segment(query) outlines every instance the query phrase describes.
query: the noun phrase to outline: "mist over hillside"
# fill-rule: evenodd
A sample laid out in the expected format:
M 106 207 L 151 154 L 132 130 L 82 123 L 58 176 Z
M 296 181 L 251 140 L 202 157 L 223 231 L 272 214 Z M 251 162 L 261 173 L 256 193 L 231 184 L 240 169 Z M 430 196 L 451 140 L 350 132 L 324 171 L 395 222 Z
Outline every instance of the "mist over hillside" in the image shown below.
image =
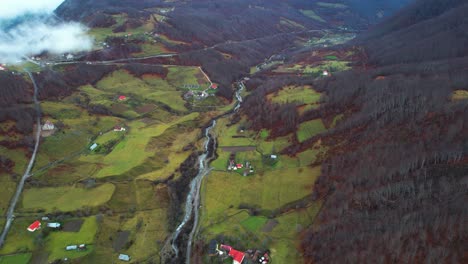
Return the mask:
M 0 15 L 0 63 L 18 63 L 26 57 L 36 55 L 45 52 L 49 52 L 53 54 L 59 54 L 67 52 L 74 52 L 90 50 L 92 43 L 91 39 L 86 35 L 86 28 L 77 22 L 64 22 L 57 18 L 52 12 L 55 7 L 53 2 L 48 2 L 44 3 L 40 1 L 35 4 L 29 5 L 24 3 L 12 4 L 10 9 L 2 9 Z

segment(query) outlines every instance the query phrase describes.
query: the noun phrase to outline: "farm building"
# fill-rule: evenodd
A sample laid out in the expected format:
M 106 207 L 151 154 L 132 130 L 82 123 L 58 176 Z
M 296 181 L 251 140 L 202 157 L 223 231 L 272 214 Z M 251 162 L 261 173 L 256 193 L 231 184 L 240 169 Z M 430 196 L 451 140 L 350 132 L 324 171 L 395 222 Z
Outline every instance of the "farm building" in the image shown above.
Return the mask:
M 89 149 L 92 151 L 96 149 L 98 146 L 98 145 L 99 144 L 95 143 L 91 145 Z
M 115 126 L 114 129 L 115 133 L 116 132 L 126 131 L 126 128 L 124 127 L 119 126 Z
M 233 258 L 233 264 L 241 264 L 243 261 L 245 257 L 245 253 L 242 252 L 234 249 L 230 246 L 221 244 L 220 247 L 222 249 L 228 251 L 228 255 Z
M 55 228 L 60 228 L 61 226 L 61 224 L 56 222 L 52 223 L 47 223 L 47 227 L 57 229 Z
M 28 231 L 32 232 L 36 231 L 36 230 L 41 228 L 41 224 L 40 221 L 37 220 L 31 224 L 27 229 Z
M 69 245 L 68 247 L 67 245 L 65 249 L 68 251 L 74 250 L 78 249 L 78 246 L 76 245 Z
M 119 254 L 118 259 L 124 261 L 128 262 L 129 260 L 130 262 L 131 257 L 129 255 L 123 254 Z
M 42 125 L 42 130 L 47 131 L 54 130 L 55 128 L 54 124 L 48 120 L 47 120 L 43 126 Z

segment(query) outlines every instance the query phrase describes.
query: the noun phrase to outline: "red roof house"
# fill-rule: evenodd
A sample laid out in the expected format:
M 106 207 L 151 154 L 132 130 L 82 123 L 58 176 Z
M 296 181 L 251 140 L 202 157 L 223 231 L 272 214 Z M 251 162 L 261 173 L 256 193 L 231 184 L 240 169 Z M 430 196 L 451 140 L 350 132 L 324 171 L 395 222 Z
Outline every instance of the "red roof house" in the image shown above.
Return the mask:
M 122 95 L 118 97 L 119 102 L 120 101 L 123 101 L 127 99 L 126 96 Z
M 245 257 L 245 254 L 242 252 L 238 251 L 234 249 L 231 249 L 229 252 L 229 257 L 230 255 L 233 259 L 233 264 L 241 264 Z
M 40 229 L 41 225 L 40 221 L 37 220 L 31 224 L 27 229 L 28 231 L 33 232 L 37 230 L 38 229 Z
M 245 257 L 245 253 L 242 252 L 234 249 L 230 246 L 221 244 L 220 247 L 222 249 L 228 251 L 228 255 L 233 258 L 233 264 L 241 264 Z
M 214 83 L 209 87 L 212 89 L 217 89 L 218 87 L 218 85 Z
M 243 168 L 243 164 L 240 163 L 235 166 L 239 169 L 242 168 Z

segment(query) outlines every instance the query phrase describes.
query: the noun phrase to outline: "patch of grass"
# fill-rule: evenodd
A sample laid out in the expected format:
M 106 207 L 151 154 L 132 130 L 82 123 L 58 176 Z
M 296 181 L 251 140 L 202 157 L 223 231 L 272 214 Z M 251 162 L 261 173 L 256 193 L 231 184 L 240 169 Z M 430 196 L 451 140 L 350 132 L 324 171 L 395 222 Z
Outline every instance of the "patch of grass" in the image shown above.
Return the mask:
M 51 232 L 47 238 L 46 247 L 50 252 L 49 261 L 52 261 L 57 259 L 70 258 L 70 259 L 77 258 L 84 256 L 88 254 L 93 250 L 93 246 L 89 244 L 93 244 L 96 233 L 98 229 L 98 224 L 96 220 L 96 217 L 92 216 L 92 217 L 85 218 L 84 222 L 79 232 Z M 78 245 L 80 244 L 87 244 L 87 249 L 83 251 L 66 251 L 65 247 L 69 245 Z
M 9 254 L 20 252 L 28 252 L 33 251 L 35 245 L 34 240 L 35 242 L 36 237 L 40 235 L 40 232 L 36 232 L 32 233 L 27 231 L 27 227 L 37 219 L 33 218 L 23 218 L 17 217 L 13 222 L 11 228 L 3 246 L 0 250 L 0 254 L 4 255 Z
M 22 254 L 11 255 L 5 256 L 0 256 L 0 264 L 28 264 L 31 259 L 32 255 L 32 253 L 24 253 Z
M 137 212 L 134 217 L 127 220 L 121 227 L 122 230 L 130 230 L 131 232 L 130 238 L 133 242 L 130 247 L 119 252 L 132 256 L 132 260 L 141 261 L 148 259 L 150 256 L 155 255 L 159 252 L 167 235 L 166 226 L 166 221 L 167 217 L 166 213 L 166 209 L 154 209 L 156 210 L 143 211 Z
M 23 174 L 29 160 L 26 156 L 26 150 L 22 149 L 9 149 L 2 146 L 0 146 L 0 153 L 15 162 L 15 166 L 13 168 L 13 172 L 21 175 Z
M 79 209 L 85 206 L 91 206 L 89 207 L 97 206 L 109 201 L 115 189 L 114 185 L 110 183 L 107 183 L 97 187 L 88 189 L 67 186 L 59 187 L 35 188 L 31 189 L 27 189 L 24 191 L 22 203 L 24 209 L 43 209 L 49 212 L 54 210 L 67 211 L 71 211 Z
M 327 22 L 316 13 L 312 10 L 300 10 L 302 14 L 303 13 L 306 16 L 320 22 L 325 23 Z
M 141 45 L 142 51 L 138 53 L 134 53 L 135 57 L 142 57 L 160 54 L 166 53 L 170 52 L 160 43 L 145 43 Z
M 98 157 L 95 155 L 85 157 L 81 157 L 81 160 L 88 162 L 98 162 L 104 165 L 104 168 L 97 173 L 95 177 L 104 177 L 124 174 L 135 167 L 144 163 L 147 159 L 155 154 L 154 151 L 148 150 L 146 148 L 149 143 L 151 138 L 159 136 L 172 126 L 188 121 L 196 119 L 199 115 L 199 113 L 191 113 L 191 114 L 175 119 L 169 123 L 153 125 L 148 126 L 140 121 L 135 121 L 128 124 L 130 128 L 129 132 L 124 139 L 117 144 L 110 153 L 104 156 Z
M 337 115 L 333 118 L 333 120 L 331 125 L 331 129 L 332 128 L 336 127 L 337 122 L 341 121 L 344 117 L 344 114 L 339 114 Z
M 316 120 L 312 120 L 301 123 L 298 130 L 297 135 L 299 142 L 302 142 L 326 130 L 326 129 L 321 119 L 314 119 Z
M 319 102 L 322 94 L 317 92 L 310 86 L 303 86 L 299 87 L 295 86 L 287 86 L 276 92 L 267 96 L 268 99 L 275 103 L 285 104 L 286 103 L 294 103 L 299 105 L 306 104 L 314 105 L 318 107 Z
M 155 77 L 144 80 L 133 76 L 126 71 L 122 70 L 119 70 L 112 73 L 104 78 L 96 84 L 96 88 L 107 93 L 115 98 L 120 95 L 124 95 L 128 97 L 128 102 L 122 102 L 126 105 L 130 105 L 131 109 L 134 109 L 130 101 L 134 100 L 141 103 L 156 102 L 162 103 L 177 111 L 183 112 L 188 110 L 184 107 L 185 102 L 182 98 L 181 93 L 173 88 L 169 83 L 162 79 L 160 79 L 156 84 Z M 172 67 L 171 68 L 181 69 L 185 67 Z
M 259 231 L 260 228 L 263 227 L 268 220 L 268 219 L 264 217 L 252 216 L 246 219 L 239 223 L 243 226 L 243 227 L 253 232 L 255 232 Z
M 337 3 L 318 2 L 316 4 L 321 7 L 330 8 L 342 9 L 346 9 L 348 7 L 345 4 Z
M 167 81 L 172 85 L 180 89 L 186 89 L 184 85 L 199 85 L 201 90 L 207 88 L 209 85 L 209 83 L 198 67 L 169 67 L 169 72 L 167 77 Z
M 464 100 L 468 99 L 468 90 L 457 90 L 452 93 L 452 100 L 455 101 L 460 100 Z
M 283 25 L 293 27 L 300 29 L 302 29 L 306 28 L 302 25 L 296 22 L 282 17 L 280 21 L 280 24 Z
M 326 60 L 338 60 L 338 57 L 334 55 L 328 55 L 323 58 Z

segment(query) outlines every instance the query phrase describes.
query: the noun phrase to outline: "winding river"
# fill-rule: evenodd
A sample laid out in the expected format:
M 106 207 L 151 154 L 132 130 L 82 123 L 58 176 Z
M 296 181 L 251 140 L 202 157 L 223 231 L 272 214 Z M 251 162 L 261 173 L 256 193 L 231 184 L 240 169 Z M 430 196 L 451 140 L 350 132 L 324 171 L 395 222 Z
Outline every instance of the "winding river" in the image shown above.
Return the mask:
M 179 249 L 177 243 L 177 241 L 181 233 L 193 217 L 193 224 L 191 228 L 187 242 L 187 247 L 185 261 L 186 264 L 190 264 L 192 243 L 198 226 L 200 201 L 200 191 L 202 180 L 210 171 L 209 162 L 213 155 L 213 150 L 210 154 L 210 145 L 213 146 L 215 142 L 216 138 L 211 135 L 211 132 L 215 127 L 217 123 L 217 119 L 231 115 L 235 113 L 240 109 L 243 99 L 241 94 L 245 87 L 242 81 L 236 83 L 238 88 L 235 93 L 235 97 L 237 101 L 233 109 L 233 110 L 212 119 L 209 126 L 203 130 L 205 138 L 203 154 L 198 157 L 199 169 L 197 176 L 190 182 L 190 190 L 187 196 L 185 206 L 184 216 L 182 221 L 170 237 L 172 251 L 175 253 L 177 259 L 179 256 Z

